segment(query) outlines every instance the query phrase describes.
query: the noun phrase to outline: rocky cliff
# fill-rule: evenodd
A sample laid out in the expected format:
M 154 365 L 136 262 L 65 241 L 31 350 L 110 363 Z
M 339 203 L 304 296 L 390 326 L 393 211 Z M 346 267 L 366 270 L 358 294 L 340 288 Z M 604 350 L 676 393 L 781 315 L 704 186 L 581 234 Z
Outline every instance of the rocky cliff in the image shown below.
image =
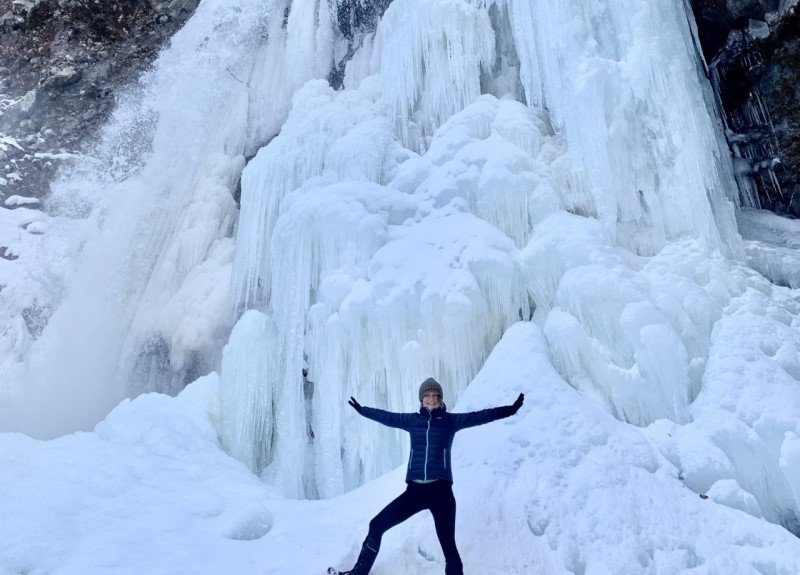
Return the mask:
M 800 16 L 797 11 L 797 0 L 692 0 L 703 51 L 719 95 L 727 125 L 727 133 L 743 187 L 752 186 L 760 207 L 794 217 L 800 216 L 800 46 Z
M 61 158 L 78 151 L 106 120 L 114 106 L 114 96 L 153 62 L 159 50 L 182 25 L 195 9 L 199 0 L 0 0 L 0 202 L 12 195 L 40 198 L 45 196 Z

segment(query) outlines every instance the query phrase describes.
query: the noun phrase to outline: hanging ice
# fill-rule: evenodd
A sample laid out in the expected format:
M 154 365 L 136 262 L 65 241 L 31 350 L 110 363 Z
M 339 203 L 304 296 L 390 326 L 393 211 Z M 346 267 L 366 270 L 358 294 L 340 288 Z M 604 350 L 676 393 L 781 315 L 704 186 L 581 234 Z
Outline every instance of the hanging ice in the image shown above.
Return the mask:
M 144 104 L 122 106 L 102 148 L 111 176 L 83 164 L 81 179 L 62 182 L 55 199 L 70 197 L 87 172 L 103 184 L 117 177 L 113 202 L 81 187 L 82 209 L 92 210 L 100 231 L 88 241 L 67 294 L 42 336 L 24 355 L 38 381 L 53 381 L 39 393 L 55 404 L 66 397 L 88 411 L 82 421 L 91 423 L 124 394 L 153 389 L 173 392 L 199 372 L 221 368 L 224 446 L 288 496 L 327 497 L 352 488 L 401 462 L 403 437 L 390 430 L 377 431 L 346 408 L 347 396 L 394 411 L 416 409 L 416 385 L 429 374 L 441 379 L 451 408 L 509 325 L 530 320 L 541 326 L 553 364 L 565 380 L 625 422 L 641 427 L 680 470 L 687 484 L 727 504 L 798 530 L 797 440 L 796 337 L 800 311 L 796 291 L 774 286 L 744 265 L 745 258 L 778 281 L 793 286 L 796 265 L 760 233 L 742 243 L 734 216 L 738 194 L 701 63 L 693 51 L 686 3 L 663 0 L 563 0 L 393 0 L 374 31 L 367 15 L 356 30 L 337 20 L 344 0 L 208 1 L 167 51 L 145 87 Z M 145 134 L 126 148 L 116 136 L 133 131 Z M 748 359 L 734 363 L 739 379 L 728 368 L 731 350 Z M 12 327 L 14 346 L 27 348 L 29 340 Z M 241 171 L 241 210 L 233 200 Z M 75 396 L 105 397 L 96 406 Z M 342 90 L 333 90 L 326 78 L 341 80 Z
M 735 269 L 724 257 L 741 258 L 742 248 L 732 215 L 735 186 L 700 65 L 691 48 L 689 23 L 683 6 L 665 2 L 582 3 L 429 1 L 411 3 L 396 0 L 348 63 L 343 92 L 333 93 L 325 83 L 309 83 L 295 95 L 292 111 L 281 132 L 245 170 L 233 286 L 240 308 L 258 308 L 271 316 L 277 327 L 280 368 L 263 376 L 279 414 L 264 476 L 291 494 L 330 496 L 397 465 L 394 432 L 378 436 L 343 407 L 349 394 L 389 409 L 414 409 L 414 386 L 430 373 L 444 380 L 448 397 L 457 398 L 506 326 L 533 313 L 545 329 L 555 364 L 572 384 L 607 405 L 619 418 L 643 426 L 665 417 L 681 425 L 693 421 L 695 400 L 702 392 L 712 330 L 733 300 L 723 286 L 737 284 Z M 768 510 L 769 488 L 738 480 Z M 719 495 L 719 500 L 744 501 L 750 494 L 740 496 Z M 784 498 L 781 509 L 798 506 Z
M 282 17 L 288 2 L 275 0 L 263 5 L 242 0 L 231 3 L 204 2 L 143 81 L 141 90 L 121 103 L 92 156 L 77 159 L 73 172 L 56 185 L 50 202 L 70 216 L 91 214 L 90 222 L 96 226 L 83 248 L 78 268 L 70 275 L 64 300 L 51 303 L 57 308 L 40 339 L 30 348 L 27 372 L 15 376 L 26 381 L 25 394 L 14 414 L 4 417 L 3 428 L 23 429 L 42 437 L 91 426 L 125 395 L 154 390 L 174 393 L 202 373 L 219 368 L 221 348 L 231 328 L 232 311 L 228 292 L 237 210 L 234 194 L 246 157 L 276 133 L 287 112 L 292 90 L 330 64 L 332 20 L 319 16 L 331 13 L 327 2 L 296 3 L 298 15 L 285 26 Z M 298 62 L 319 62 L 313 69 L 298 66 Z M 68 399 L 77 409 L 61 409 Z M 315 30 L 316 37 L 305 38 L 309 28 Z M 311 15 L 300 15 L 300 6 Z

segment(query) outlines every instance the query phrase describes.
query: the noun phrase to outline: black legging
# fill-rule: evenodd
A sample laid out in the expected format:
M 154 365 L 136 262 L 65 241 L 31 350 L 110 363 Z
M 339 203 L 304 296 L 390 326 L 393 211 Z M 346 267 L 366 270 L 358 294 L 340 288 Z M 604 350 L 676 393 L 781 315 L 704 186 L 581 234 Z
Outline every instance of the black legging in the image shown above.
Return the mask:
M 364 543 L 358 560 L 352 572 L 355 575 L 367 575 L 372 567 L 378 552 L 383 534 L 393 527 L 403 522 L 422 510 L 429 509 L 433 516 L 436 532 L 446 560 L 445 575 L 463 575 L 462 563 L 455 541 L 456 502 L 452 490 L 452 484 L 441 479 L 430 483 L 409 482 L 404 492 L 389 504 L 370 521 L 368 536 Z

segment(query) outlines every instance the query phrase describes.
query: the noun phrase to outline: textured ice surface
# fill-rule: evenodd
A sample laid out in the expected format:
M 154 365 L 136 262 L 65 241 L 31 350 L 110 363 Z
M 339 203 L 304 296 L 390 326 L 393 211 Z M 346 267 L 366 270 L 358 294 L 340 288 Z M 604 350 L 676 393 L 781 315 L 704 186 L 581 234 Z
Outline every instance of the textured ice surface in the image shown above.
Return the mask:
M 800 287 L 800 221 L 781 217 L 763 210 L 743 210 L 737 214 L 738 229 L 744 240 L 744 247 L 748 264 L 776 284 L 796 288 Z
M 353 564 L 370 518 L 403 489 L 403 466 L 342 496 L 318 501 L 285 500 L 221 450 L 217 440 L 220 422 L 219 379 L 214 374 L 190 385 L 176 399 L 151 393 L 121 404 L 91 433 L 79 433 L 44 442 L 9 433 L 0 435 L 0 492 L 8 494 L 0 513 L 0 573 L 126 574 L 167 573 L 274 575 L 322 573 L 331 564 L 347 569 Z M 455 439 L 453 455 L 454 490 L 458 501 L 457 540 L 467 573 L 512 574 L 636 573 L 646 575 L 689 573 L 744 575 L 755 573 L 796 574 L 800 569 L 800 541 L 783 529 L 752 516 L 753 502 L 732 480 L 717 481 L 704 500 L 679 480 L 679 469 L 666 460 L 638 428 L 624 424 L 567 384 L 551 367 L 547 341 L 536 326 L 519 322 L 507 331 L 453 410 L 468 411 L 511 400 L 521 391 L 527 396 L 522 410 L 512 418 L 461 432 Z M 395 575 L 411 572 L 422 575 L 442 573 L 445 567 L 429 513 L 421 513 L 386 534 L 374 572 Z M 264 324 L 252 314 L 242 323 L 253 329 L 234 337 L 255 335 Z M 787 459 L 798 452 L 796 447 L 783 449 Z
M 677 470 L 668 479 L 734 507 L 798 531 L 797 366 L 798 295 L 745 267 L 746 262 L 780 285 L 796 285 L 791 224 L 739 219 L 740 239 L 733 215 L 738 195 L 704 75 L 692 45 L 686 3 L 667 1 L 395 0 L 348 64 L 343 91 L 332 90 L 325 77 L 342 49 L 333 3 L 318 0 L 208 1 L 175 39 L 136 93 L 124 98 L 93 159 L 83 157 L 55 188 L 52 206 L 59 216 L 35 221 L 18 260 L 0 262 L 13 278 L 4 289 L 3 373 L 11 415 L 0 426 L 45 434 L 90 427 L 123 397 L 152 389 L 175 392 L 199 374 L 221 369 L 222 444 L 282 493 L 295 497 L 335 497 L 403 463 L 404 437 L 359 418 L 344 402 L 352 394 L 366 404 L 394 410 L 414 410 L 418 382 L 431 374 L 442 381 L 449 405 L 458 404 L 498 341 L 521 321 L 540 328 L 550 364 L 571 387 L 557 397 L 566 402 L 585 401 L 640 441 L 638 426 Z M 624 541 L 626 572 L 666 565 L 725 572 L 725 559 L 687 545 L 659 564 L 655 544 L 642 549 L 632 536 Z M 636 472 L 651 473 L 660 457 L 646 445 L 617 460 L 604 451 L 590 472 L 615 478 Z M 595 556 L 549 530 L 571 571 L 615 571 Z M 253 538 L 273 523 L 257 506 L 242 511 L 240 525 L 224 529 L 227 539 Z M 40 336 L 25 318 L 34 293 L 56 311 Z M 560 484 L 559 498 L 583 487 L 551 467 L 541 480 Z M 578 464 L 582 460 L 555 445 L 546 456 Z M 514 354 L 528 378 L 546 368 Z M 779 245 L 767 248 L 766 228 L 781 229 Z M 588 532 L 609 526 L 589 521 L 574 528 Z M 88 218 L 70 229 L 60 218 Z M 75 267 L 59 255 L 81 253 Z M 241 206 L 233 199 L 241 172 Z M 547 528 L 531 518 L 533 534 Z M 781 570 L 766 559 L 761 571 Z

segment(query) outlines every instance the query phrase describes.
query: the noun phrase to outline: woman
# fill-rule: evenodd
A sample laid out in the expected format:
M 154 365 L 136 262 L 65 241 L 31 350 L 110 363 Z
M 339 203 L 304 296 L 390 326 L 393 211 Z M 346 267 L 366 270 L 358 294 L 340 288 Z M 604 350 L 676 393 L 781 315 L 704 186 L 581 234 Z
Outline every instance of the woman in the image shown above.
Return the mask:
M 367 575 L 376 559 L 384 533 L 424 509 L 430 510 L 433 516 L 436 532 L 446 560 L 446 575 L 463 575 L 463 569 L 454 534 L 455 526 L 456 504 L 452 489 L 451 447 L 455 433 L 459 430 L 487 423 L 516 414 L 525 399 L 521 393 L 512 405 L 466 413 L 448 413 L 444 404 L 442 387 L 434 378 L 427 378 L 419 388 L 420 411 L 413 413 L 394 413 L 362 406 L 353 397 L 347 402 L 363 416 L 388 426 L 406 430 L 411 435 L 411 448 L 406 477 L 407 489 L 370 521 L 369 530 L 356 563 L 350 571 L 340 572 L 332 568 L 327 571 L 331 575 Z

